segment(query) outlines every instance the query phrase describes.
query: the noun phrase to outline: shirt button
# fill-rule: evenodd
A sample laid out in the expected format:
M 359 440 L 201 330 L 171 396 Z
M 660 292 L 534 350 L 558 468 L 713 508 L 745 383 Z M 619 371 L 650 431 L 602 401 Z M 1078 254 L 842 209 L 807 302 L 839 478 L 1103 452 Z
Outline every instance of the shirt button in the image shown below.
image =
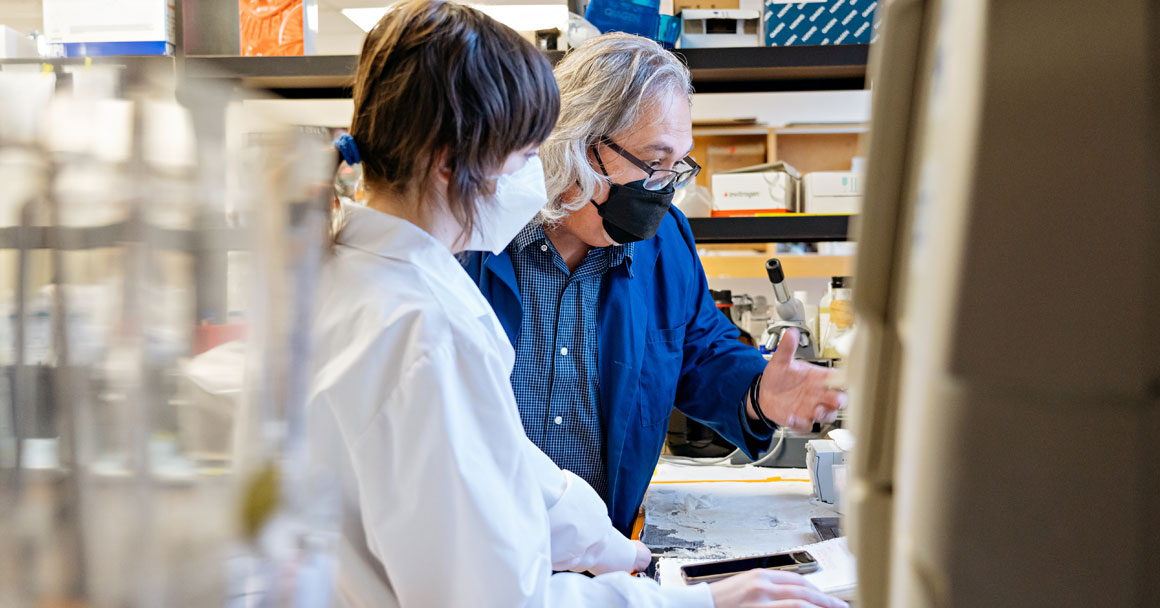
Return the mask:
M 562 417 L 560 416 L 558 416 L 554 418 L 554 423 L 558 425 L 562 424 Z
M 542 244 L 540 248 L 542 252 L 546 252 L 548 250 L 548 246 L 546 244 Z
M 568 354 L 568 350 L 566 347 L 562 347 L 560 350 L 560 354 L 564 356 L 565 356 Z

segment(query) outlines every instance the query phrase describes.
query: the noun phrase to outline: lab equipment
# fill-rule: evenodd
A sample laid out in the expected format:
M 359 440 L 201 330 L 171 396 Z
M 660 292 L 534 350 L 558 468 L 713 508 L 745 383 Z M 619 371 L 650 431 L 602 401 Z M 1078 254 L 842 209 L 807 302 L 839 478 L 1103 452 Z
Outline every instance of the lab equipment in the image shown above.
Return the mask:
M 840 518 L 836 517 L 814 517 L 810 519 L 811 525 L 818 535 L 820 540 L 824 541 L 843 536 L 840 526 Z
M 833 504 L 837 503 L 838 489 L 835 480 L 835 468 L 844 465 L 846 461 L 846 453 L 835 441 L 826 439 L 817 439 L 806 442 L 806 464 L 815 494 L 822 502 Z
M 199 84 L 195 94 L 176 81 L 171 66 L 129 58 L 114 68 L 75 69 L 69 61 L 48 62 L 51 72 L 0 71 L 0 91 L 20 90 L 20 95 L 0 95 L 0 230 L 0 307 L 7 311 L 0 351 L 0 605 L 168 606 L 325 604 L 329 595 L 333 518 L 327 479 L 308 477 L 303 417 L 305 348 L 315 267 L 324 247 L 334 153 L 315 134 L 273 125 L 230 146 L 222 137 L 231 91 Z M 205 417 L 189 407 L 188 383 L 208 387 L 197 374 L 196 326 L 204 319 L 225 320 L 226 251 L 250 252 L 245 338 L 236 347 L 240 369 L 231 396 L 212 404 L 231 421 L 206 437 Z M 199 101 L 187 106 L 176 101 L 179 88 Z
M 832 277 L 829 290 L 826 295 L 825 306 L 824 325 L 820 314 L 818 323 L 821 336 L 819 343 L 822 358 L 835 359 L 841 356 L 837 346 L 844 336 L 850 333 L 853 329 L 855 321 L 853 312 L 852 291 L 852 277 Z
M 730 47 L 762 47 L 760 15 L 760 11 L 733 9 L 720 10 L 686 9 L 681 12 L 681 29 L 680 40 L 682 49 Z
M 884 31 L 871 52 L 870 79 L 874 82 L 865 203 L 858 227 L 855 304 L 858 332 L 849 362 L 851 427 L 858 439 L 850 459 L 847 530 L 858 563 L 859 606 L 1158 606 L 1160 597 L 1160 481 L 1155 468 L 1160 459 L 1160 366 L 1155 303 L 1160 296 L 1160 216 L 1155 198 L 1160 189 L 1160 95 L 1154 69 L 1160 59 L 1160 30 L 1139 24 L 1155 21 L 1155 3 L 1147 0 L 1024 2 L 924 2 L 879 2 Z M 1073 432 L 1095 421 L 1117 440 L 1101 443 L 1098 458 Z M 1107 322 L 1076 322 L 1111 312 Z
M 792 297 L 785 283 L 785 276 L 780 261 L 776 257 L 766 261 L 766 271 L 773 288 L 775 299 L 774 306 L 778 319 L 770 322 L 763 337 L 763 346 L 768 351 L 775 351 L 782 335 L 789 330 L 796 330 L 798 334 L 798 349 L 796 353 L 797 358 L 809 360 L 817 359 L 820 353 L 815 336 L 811 331 L 806 321 L 804 304 L 799 300 Z
M 107 3 L 87 0 L 41 0 L 45 37 L 54 56 L 77 57 L 132 55 L 174 55 L 176 14 L 179 7 L 165 0 L 137 0 L 114 7 Z

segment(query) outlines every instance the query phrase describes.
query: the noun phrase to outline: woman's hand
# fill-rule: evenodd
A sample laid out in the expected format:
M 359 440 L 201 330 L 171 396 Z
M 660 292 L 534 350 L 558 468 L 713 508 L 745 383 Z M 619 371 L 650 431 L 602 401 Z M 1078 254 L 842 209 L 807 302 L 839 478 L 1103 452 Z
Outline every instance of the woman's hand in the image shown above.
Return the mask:
M 709 584 L 716 608 L 849 608 L 845 602 L 822 593 L 800 575 L 795 573 L 773 570 L 756 569 Z
M 650 549 L 640 541 L 633 541 L 636 547 L 637 551 L 636 559 L 633 565 L 632 572 L 640 572 L 646 569 L 651 562 L 652 556 Z

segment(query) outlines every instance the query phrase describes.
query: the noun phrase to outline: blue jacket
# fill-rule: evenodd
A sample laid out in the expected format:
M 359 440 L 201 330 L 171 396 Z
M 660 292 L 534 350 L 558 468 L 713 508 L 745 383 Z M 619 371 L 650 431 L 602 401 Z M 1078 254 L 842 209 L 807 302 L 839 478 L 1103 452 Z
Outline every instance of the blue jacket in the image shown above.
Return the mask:
M 738 341 L 738 331 L 718 309 L 711 298 L 688 221 L 678 209 L 671 208 L 654 238 L 637 243 L 631 263 L 612 268 L 604 276 L 598 314 L 598 330 L 601 416 L 605 437 L 609 514 L 616 528 L 629 534 L 665 441 L 671 411 L 674 406 L 689 417 L 701 421 L 752 456 L 769 445 L 770 432 L 759 437 L 749 430 L 740 402 L 752 378 L 767 364 L 757 350 Z M 520 295 L 510 255 L 505 251 L 499 254 L 472 253 L 464 266 L 492 307 L 514 346 L 522 318 Z

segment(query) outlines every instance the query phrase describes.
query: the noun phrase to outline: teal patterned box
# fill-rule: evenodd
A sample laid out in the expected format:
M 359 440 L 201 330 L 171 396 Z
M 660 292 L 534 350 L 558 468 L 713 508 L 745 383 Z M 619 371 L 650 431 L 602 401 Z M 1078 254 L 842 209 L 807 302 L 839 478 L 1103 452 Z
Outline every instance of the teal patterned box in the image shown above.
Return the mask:
M 867 44 L 876 39 L 879 23 L 876 11 L 878 0 L 765 0 L 763 19 L 766 46 L 853 44 Z

